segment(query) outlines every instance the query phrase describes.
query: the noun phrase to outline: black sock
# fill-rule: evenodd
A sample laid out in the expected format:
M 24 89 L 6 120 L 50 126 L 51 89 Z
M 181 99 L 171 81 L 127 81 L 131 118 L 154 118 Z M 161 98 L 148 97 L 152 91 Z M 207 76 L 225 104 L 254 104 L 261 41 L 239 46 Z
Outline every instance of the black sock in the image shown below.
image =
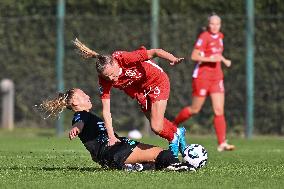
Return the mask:
M 172 155 L 174 154 L 170 153 L 172 152 L 168 150 L 163 150 L 163 151 L 158 154 L 160 155 L 158 155 L 155 163 L 155 167 L 157 170 L 161 170 L 161 169 L 165 168 L 174 163 L 179 163 L 179 159 Z

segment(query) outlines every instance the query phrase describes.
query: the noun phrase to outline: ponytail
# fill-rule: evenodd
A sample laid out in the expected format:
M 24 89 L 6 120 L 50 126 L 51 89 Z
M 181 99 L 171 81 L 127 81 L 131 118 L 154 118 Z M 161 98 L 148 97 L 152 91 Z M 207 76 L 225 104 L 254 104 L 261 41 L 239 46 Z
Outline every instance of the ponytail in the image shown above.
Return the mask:
M 76 39 L 71 42 L 74 44 L 78 51 L 78 55 L 79 53 L 83 58 L 87 59 L 92 58 L 96 58 L 100 55 L 98 53 L 94 51 L 89 48 L 84 44 L 76 38 L 74 38 Z
M 78 52 L 83 58 L 87 59 L 91 58 L 95 58 L 97 59 L 96 64 L 96 69 L 98 73 L 102 73 L 104 70 L 106 66 L 106 65 L 111 64 L 112 66 L 113 62 L 112 56 L 108 55 L 101 55 L 94 51 L 89 48 L 76 38 L 74 39 L 76 40 L 72 41 L 76 48 L 77 48 Z
M 58 93 L 57 97 L 54 98 L 50 100 L 45 100 L 39 105 L 35 105 L 38 109 L 44 116 L 44 119 L 46 119 L 50 117 L 59 117 L 65 108 L 72 109 L 70 100 L 71 100 L 75 91 L 75 89 L 71 89 L 63 93 Z

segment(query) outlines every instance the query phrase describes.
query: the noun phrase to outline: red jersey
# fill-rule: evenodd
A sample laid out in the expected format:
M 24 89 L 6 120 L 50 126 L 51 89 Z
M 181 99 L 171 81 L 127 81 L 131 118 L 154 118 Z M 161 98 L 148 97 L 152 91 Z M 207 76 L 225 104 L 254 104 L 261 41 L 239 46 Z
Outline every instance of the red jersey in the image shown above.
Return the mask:
M 207 31 L 205 31 L 199 35 L 198 39 L 195 44 L 194 48 L 200 50 L 201 52 L 201 56 L 208 57 L 213 56 L 211 55 L 221 54 L 222 56 L 223 48 L 223 41 L 224 35 L 220 32 L 216 34 L 213 34 Z M 193 78 L 205 79 L 214 80 L 218 80 L 223 79 L 223 74 L 221 66 L 221 62 L 215 62 L 217 63 L 209 62 L 204 62 L 200 63 L 196 63 L 193 74 Z
M 140 93 L 145 90 L 153 89 L 159 84 L 164 81 L 162 76 L 167 74 L 160 67 L 151 60 L 148 59 L 147 51 L 146 51 L 145 47 L 141 47 L 141 48 L 135 51 L 130 52 L 122 51 L 117 51 L 112 54 L 112 56 L 118 63 L 120 67 L 120 73 L 119 77 L 117 81 L 109 81 L 99 76 L 100 93 L 102 99 L 110 99 L 110 91 L 111 87 L 117 88 L 122 90 L 132 98 L 135 98 L 137 93 Z

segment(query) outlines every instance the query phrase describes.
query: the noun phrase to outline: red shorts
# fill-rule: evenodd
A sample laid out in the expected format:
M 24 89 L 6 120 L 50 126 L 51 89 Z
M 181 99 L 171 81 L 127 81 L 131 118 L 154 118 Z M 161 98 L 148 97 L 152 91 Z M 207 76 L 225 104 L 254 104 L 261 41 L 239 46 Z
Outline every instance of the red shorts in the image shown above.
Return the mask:
M 141 105 L 141 110 L 144 112 L 151 111 L 151 107 L 154 102 L 161 100 L 167 100 L 169 99 L 170 89 L 170 83 L 168 77 L 166 77 L 168 76 L 164 77 L 162 81 L 148 87 L 147 87 L 136 93 L 135 92 L 135 97 L 140 105 Z
M 193 78 L 192 83 L 192 95 L 194 96 L 198 96 L 203 97 L 209 95 L 207 94 L 216 93 L 224 93 L 225 91 L 223 81 L 223 79 L 219 80 L 209 80 L 203 79 Z

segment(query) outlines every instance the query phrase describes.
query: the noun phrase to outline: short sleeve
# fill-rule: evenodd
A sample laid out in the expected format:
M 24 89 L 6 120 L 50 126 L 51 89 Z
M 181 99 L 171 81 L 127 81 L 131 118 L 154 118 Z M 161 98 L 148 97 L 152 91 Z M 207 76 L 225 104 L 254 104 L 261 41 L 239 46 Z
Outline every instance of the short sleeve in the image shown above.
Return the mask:
M 117 51 L 113 53 L 113 57 L 124 64 L 129 64 L 138 62 L 142 62 L 147 60 L 149 59 L 148 57 L 146 48 L 143 46 L 142 46 L 137 50 L 129 52 L 125 51 Z
M 203 34 L 200 34 L 195 44 L 194 48 L 199 50 L 201 51 L 205 51 L 207 43 L 207 39 L 205 33 L 201 33 Z
M 101 77 L 99 77 L 99 91 L 101 99 L 110 99 L 110 92 L 112 85 L 112 83 L 106 80 Z
M 88 119 L 88 115 L 87 112 L 82 111 L 80 112 L 76 112 L 73 117 L 72 121 L 72 125 L 73 125 L 80 122 L 86 123 Z

